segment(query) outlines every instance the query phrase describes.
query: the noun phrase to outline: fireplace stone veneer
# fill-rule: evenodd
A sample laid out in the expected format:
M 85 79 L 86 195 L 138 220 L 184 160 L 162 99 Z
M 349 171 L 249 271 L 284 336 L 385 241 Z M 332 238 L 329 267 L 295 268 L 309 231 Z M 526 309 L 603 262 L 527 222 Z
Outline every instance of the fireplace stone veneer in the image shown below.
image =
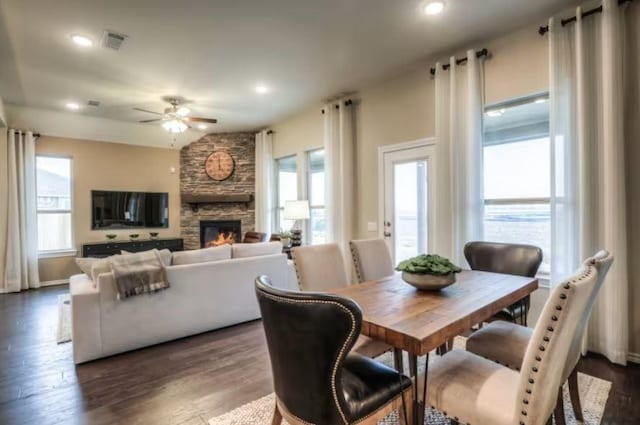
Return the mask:
M 180 194 L 213 195 L 217 196 L 238 195 L 254 195 L 255 189 L 255 133 L 218 133 L 206 135 L 182 148 L 180 154 Z M 214 203 L 200 204 L 195 210 L 189 203 L 189 198 L 185 197 L 181 202 L 181 236 L 184 240 L 184 248 L 188 250 L 201 248 L 200 231 L 200 221 L 240 221 L 242 232 L 253 231 L 255 224 L 254 202 L 222 203 Z M 207 158 L 212 152 L 219 150 L 227 152 L 234 158 L 236 166 L 233 175 L 226 180 L 221 182 L 214 181 L 207 176 L 204 165 Z

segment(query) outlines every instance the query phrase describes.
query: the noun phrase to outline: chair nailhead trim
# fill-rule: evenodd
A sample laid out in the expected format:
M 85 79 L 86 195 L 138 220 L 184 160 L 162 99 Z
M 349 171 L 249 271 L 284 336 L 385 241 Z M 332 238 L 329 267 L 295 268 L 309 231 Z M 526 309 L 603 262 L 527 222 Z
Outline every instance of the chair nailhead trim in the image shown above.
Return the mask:
M 568 282 L 563 285 L 563 289 L 571 289 L 571 284 L 581 281 L 589 277 L 593 271 L 593 267 L 588 267 L 579 277 Z M 566 300 L 568 296 L 564 293 L 560 293 L 559 298 L 562 300 Z M 559 304 L 554 309 L 559 312 L 563 310 L 563 306 Z M 546 343 L 550 342 L 550 336 L 544 336 L 542 340 Z M 557 315 L 552 315 L 551 321 L 556 322 L 559 320 Z M 547 326 L 547 332 L 554 332 L 554 326 Z M 542 360 L 541 354 L 535 357 L 535 361 L 541 362 Z M 544 352 L 546 349 L 544 345 L 539 345 L 539 351 Z M 531 384 L 535 383 L 534 379 L 530 377 L 527 381 Z M 528 394 L 532 394 L 532 389 L 528 388 L 524 391 Z M 523 399 L 523 405 L 528 405 L 529 403 L 527 398 Z M 522 416 L 527 416 L 526 409 L 521 411 Z M 531 370 L 534 372 L 538 372 L 538 368 L 534 366 Z M 520 425 L 525 425 L 524 421 L 520 420 Z

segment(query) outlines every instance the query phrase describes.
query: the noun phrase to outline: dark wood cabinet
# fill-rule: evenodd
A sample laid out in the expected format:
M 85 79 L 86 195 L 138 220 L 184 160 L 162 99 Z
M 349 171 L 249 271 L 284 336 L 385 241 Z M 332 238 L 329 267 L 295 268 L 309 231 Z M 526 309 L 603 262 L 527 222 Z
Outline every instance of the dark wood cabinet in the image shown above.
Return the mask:
M 183 238 L 168 238 L 166 239 L 156 239 L 121 241 L 112 241 L 82 244 L 82 257 L 94 257 L 101 258 L 116 254 L 120 254 L 122 250 L 130 252 L 138 252 L 150 250 L 155 248 L 159 250 L 168 249 L 171 251 L 183 251 Z

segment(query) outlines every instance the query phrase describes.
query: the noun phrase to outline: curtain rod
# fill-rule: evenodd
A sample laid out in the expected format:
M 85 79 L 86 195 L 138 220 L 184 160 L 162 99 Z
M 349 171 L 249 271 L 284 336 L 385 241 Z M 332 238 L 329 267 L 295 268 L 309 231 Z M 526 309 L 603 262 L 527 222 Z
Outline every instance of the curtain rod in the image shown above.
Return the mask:
M 29 132 L 27 130 L 15 129 L 11 129 L 17 132 L 25 133 Z M 41 137 L 41 134 L 36 132 L 31 132 L 33 133 L 33 137 L 37 138 Z
M 476 52 L 476 57 L 478 58 L 482 57 L 486 57 L 490 54 L 487 48 L 484 48 Z M 467 57 L 463 57 L 465 58 L 456 59 L 456 64 L 459 65 L 466 63 L 468 59 Z M 442 69 L 444 70 L 448 70 L 451 64 L 447 63 L 442 65 Z M 430 70 L 431 75 L 434 76 L 436 72 L 436 68 L 432 67 Z
M 344 106 L 349 106 L 353 104 L 353 103 L 352 99 L 346 99 L 348 100 L 344 101 Z M 336 103 L 335 106 L 336 109 L 339 109 L 340 105 L 340 103 Z M 325 113 L 325 109 L 323 108 L 321 111 L 322 115 L 323 114 Z
M 603 13 L 603 7 L 602 5 L 598 7 L 587 11 L 582 13 L 582 18 L 583 18 L 599 13 Z M 577 21 L 577 17 L 574 16 L 569 18 L 561 20 L 561 25 L 564 26 L 570 23 Z M 539 27 L 538 33 L 543 36 L 549 32 L 549 25 Z M 634 0 L 618 0 L 618 4 L 621 5 Z

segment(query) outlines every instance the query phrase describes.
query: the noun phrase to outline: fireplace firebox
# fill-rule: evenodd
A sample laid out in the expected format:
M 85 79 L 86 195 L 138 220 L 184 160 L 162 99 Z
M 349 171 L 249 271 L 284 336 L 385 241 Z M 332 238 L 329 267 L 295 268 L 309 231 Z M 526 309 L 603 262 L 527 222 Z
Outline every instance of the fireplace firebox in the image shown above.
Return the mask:
M 231 244 L 241 242 L 242 235 L 241 230 L 241 220 L 202 220 L 200 223 L 200 243 L 202 248 L 212 247 L 227 244 Z

